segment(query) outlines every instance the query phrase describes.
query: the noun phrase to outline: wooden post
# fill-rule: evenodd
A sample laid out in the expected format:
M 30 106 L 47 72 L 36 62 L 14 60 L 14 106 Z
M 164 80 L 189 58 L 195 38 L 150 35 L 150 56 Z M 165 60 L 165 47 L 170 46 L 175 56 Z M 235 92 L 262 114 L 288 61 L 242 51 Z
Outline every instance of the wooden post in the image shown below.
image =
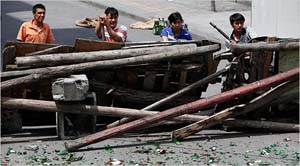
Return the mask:
M 205 99 L 201 99 L 194 102 L 183 105 L 149 116 L 112 128 L 104 130 L 94 134 L 71 141 L 65 142 L 65 146 L 68 151 L 74 151 L 82 147 L 113 137 L 124 134 L 126 132 L 140 129 L 148 126 L 155 123 L 182 115 L 197 112 L 198 110 L 213 106 L 216 104 L 232 100 L 235 98 L 237 98 L 259 91 L 267 89 L 275 85 L 277 85 L 289 80 L 299 80 L 299 68 L 296 68 L 280 74 L 243 86 L 220 94 L 218 94 Z
M 180 129 L 178 129 L 172 132 L 172 138 L 175 139 L 182 139 L 198 132 L 207 127 L 209 127 L 218 123 L 228 118 L 236 117 L 236 116 L 247 113 L 262 107 L 267 106 L 274 100 L 278 98 L 283 93 L 296 86 L 295 82 L 297 82 L 298 81 L 294 81 L 294 82 L 287 84 L 289 86 L 279 86 L 276 88 L 272 89 L 260 96 L 251 101 L 250 103 L 238 105 L 224 110 L 213 115 L 208 118 L 205 119 Z

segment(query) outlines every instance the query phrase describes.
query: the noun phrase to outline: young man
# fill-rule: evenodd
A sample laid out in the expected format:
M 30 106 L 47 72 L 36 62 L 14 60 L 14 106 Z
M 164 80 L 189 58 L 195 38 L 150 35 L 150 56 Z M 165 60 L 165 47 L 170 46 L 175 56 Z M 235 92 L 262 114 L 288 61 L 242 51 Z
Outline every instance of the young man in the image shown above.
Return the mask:
M 46 10 L 44 5 L 40 4 L 36 4 L 35 6 L 34 4 L 32 11 L 33 15 L 33 19 L 30 21 L 23 23 L 20 28 L 17 36 L 17 40 L 25 42 L 34 43 L 53 43 L 55 40 L 54 36 L 48 24 L 44 23 L 45 15 Z
M 99 17 L 99 21 L 97 25 L 96 26 L 95 31 L 97 36 L 104 41 L 111 42 L 126 42 L 127 36 L 127 27 L 123 26 L 125 25 L 118 24 L 118 19 L 119 13 L 118 15 L 118 10 L 112 7 L 108 7 L 105 11 L 105 13 Z
M 183 19 L 180 13 L 178 12 L 174 12 L 169 15 L 168 19 L 171 26 L 163 29 L 161 35 L 163 41 L 168 41 L 185 40 L 192 40 L 191 34 L 190 34 L 188 30 L 182 28 L 183 20 Z
M 239 13 L 234 13 L 236 14 L 231 15 L 229 19 L 230 19 L 230 23 L 233 29 L 233 31 L 231 35 L 230 36 L 230 41 L 226 41 L 225 45 L 226 45 L 227 49 L 228 47 L 229 49 L 231 44 L 242 43 L 249 43 L 251 39 L 256 37 L 257 36 L 252 30 L 250 27 L 244 27 L 244 25 L 245 19 L 243 15 Z

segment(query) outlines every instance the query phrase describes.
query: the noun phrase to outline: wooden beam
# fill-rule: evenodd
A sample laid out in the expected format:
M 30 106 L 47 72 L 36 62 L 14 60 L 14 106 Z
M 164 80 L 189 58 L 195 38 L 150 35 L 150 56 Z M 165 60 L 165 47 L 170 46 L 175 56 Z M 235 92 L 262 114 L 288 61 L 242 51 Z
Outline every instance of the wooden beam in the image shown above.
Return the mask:
M 72 141 L 65 142 L 65 146 L 68 151 L 74 151 L 82 147 L 120 135 L 130 131 L 137 130 L 167 119 L 173 118 L 184 114 L 188 114 L 196 112 L 200 110 L 214 105 L 220 103 L 233 100 L 234 98 L 238 98 L 255 92 L 267 89 L 275 85 L 277 85 L 289 80 L 299 80 L 299 68 L 296 68 L 289 71 L 249 84 L 238 88 L 215 95 L 205 99 L 201 99 L 190 103 L 173 108 L 167 110 L 162 112 L 133 121 L 119 126 L 101 131 L 88 136 L 83 137 Z

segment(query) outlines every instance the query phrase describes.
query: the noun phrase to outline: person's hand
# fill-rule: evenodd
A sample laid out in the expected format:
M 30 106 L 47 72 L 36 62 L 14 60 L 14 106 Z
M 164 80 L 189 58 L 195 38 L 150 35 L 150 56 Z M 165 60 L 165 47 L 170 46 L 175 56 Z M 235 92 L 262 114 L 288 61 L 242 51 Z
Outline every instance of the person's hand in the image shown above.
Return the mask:
M 230 45 L 235 45 L 236 43 L 236 41 L 234 40 L 230 40 Z
M 99 18 L 101 24 L 104 24 L 106 26 L 110 26 L 110 21 L 106 14 L 102 14 Z
M 104 22 L 106 18 L 106 14 L 103 14 L 99 16 L 99 20 L 101 24 L 104 24 Z

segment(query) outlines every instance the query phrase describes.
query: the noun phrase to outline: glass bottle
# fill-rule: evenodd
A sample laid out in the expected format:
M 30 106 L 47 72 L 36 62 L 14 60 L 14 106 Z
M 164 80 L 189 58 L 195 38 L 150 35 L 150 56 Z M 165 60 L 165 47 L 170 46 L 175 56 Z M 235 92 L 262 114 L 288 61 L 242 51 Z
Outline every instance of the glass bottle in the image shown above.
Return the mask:
M 159 33 L 159 21 L 155 21 L 154 23 L 153 30 L 153 34 L 156 35 Z

